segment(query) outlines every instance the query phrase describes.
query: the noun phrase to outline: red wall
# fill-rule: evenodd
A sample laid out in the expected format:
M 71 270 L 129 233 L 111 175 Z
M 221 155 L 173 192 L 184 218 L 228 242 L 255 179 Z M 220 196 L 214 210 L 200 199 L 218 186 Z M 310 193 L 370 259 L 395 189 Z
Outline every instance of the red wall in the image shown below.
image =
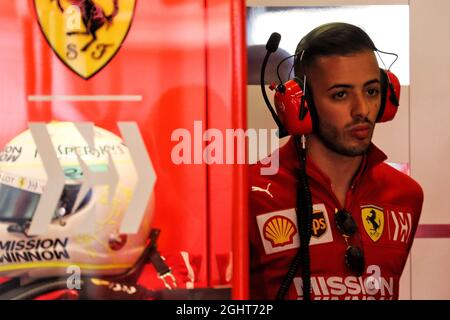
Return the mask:
M 0 54 L 0 145 L 4 144 L 15 135 L 24 130 L 30 121 L 93 121 L 96 125 L 118 133 L 117 121 L 135 121 L 140 129 L 157 176 L 154 192 L 155 206 L 154 226 L 161 229 L 159 247 L 161 252 L 184 251 L 201 256 L 200 285 L 207 286 L 222 284 L 217 261 L 234 251 L 234 284 L 240 287 L 233 292 L 235 298 L 246 297 L 246 248 L 244 167 L 227 165 L 175 165 L 171 160 L 171 151 L 176 142 L 171 142 L 171 132 L 178 128 L 186 128 L 193 134 L 193 121 L 203 121 L 204 129 L 213 127 L 221 130 L 245 126 L 244 10 L 243 4 L 236 0 L 138 0 L 130 30 L 118 53 L 101 71 L 87 81 L 67 68 L 51 49 L 39 27 L 32 0 L 24 1 L 2 1 L 0 5 L 0 32 L 2 43 Z M 142 101 L 122 102 L 69 102 L 61 101 L 39 102 L 29 101 L 29 95 L 142 95 Z

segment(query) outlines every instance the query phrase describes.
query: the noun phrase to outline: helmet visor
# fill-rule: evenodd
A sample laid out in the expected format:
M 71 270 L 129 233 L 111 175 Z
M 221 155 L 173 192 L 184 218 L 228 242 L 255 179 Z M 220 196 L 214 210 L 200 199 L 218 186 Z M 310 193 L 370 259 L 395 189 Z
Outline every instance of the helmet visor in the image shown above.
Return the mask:
M 35 212 L 41 196 L 41 194 L 18 188 L 4 184 L 0 184 L 0 221 L 22 222 L 29 221 L 33 218 Z M 71 213 L 81 187 L 81 184 L 66 184 L 64 188 L 55 211 L 54 218 L 61 216 L 60 209 L 63 208 L 66 215 Z M 91 199 L 92 193 L 91 189 L 86 195 L 78 207 L 77 210 L 81 209 Z
M 3 184 L 0 184 L 0 220 L 5 221 L 9 221 L 18 222 L 30 220 L 33 216 L 36 209 L 41 196 L 41 194 L 32 192 L 7 185 Z

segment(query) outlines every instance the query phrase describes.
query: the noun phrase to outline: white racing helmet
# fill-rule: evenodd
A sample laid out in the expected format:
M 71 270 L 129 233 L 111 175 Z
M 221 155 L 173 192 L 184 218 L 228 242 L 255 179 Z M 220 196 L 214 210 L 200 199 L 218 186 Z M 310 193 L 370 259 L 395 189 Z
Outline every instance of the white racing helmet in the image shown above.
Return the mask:
M 27 276 L 33 278 L 66 275 L 69 267 L 78 266 L 83 275 L 113 275 L 123 273 L 134 265 L 143 252 L 150 230 L 152 211 L 148 205 L 138 232 L 134 234 L 120 234 L 119 229 L 138 180 L 137 173 L 128 149 L 117 135 L 98 127 L 94 127 L 94 138 L 95 148 L 91 148 L 73 123 L 69 122 L 53 122 L 46 126 L 65 178 L 65 185 L 47 232 L 43 235 L 31 236 L 27 232 L 39 202 L 49 180 L 30 130 L 24 131 L 9 142 L 0 152 L 0 277 Z M 95 185 L 83 197 L 76 201 L 83 181 L 83 175 L 78 155 L 92 172 L 107 172 L 111 166 L 108 153 L 117 171 L 118 181 L 116 190 L 110 191 L 107 185 Z M 83 226 L 89 221 L 94 224 L 93 233 L 83 233 Z M 112 197 L 108 192 L 115 192 Z

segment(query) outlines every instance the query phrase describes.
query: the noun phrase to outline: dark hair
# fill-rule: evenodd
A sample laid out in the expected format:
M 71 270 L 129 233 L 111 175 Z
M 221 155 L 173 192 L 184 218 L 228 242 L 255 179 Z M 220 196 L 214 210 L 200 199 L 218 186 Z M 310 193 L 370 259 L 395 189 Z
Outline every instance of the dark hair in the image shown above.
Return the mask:
M 318 56 L 343 55 L 347 55 L 367 50 L 377 50 L 373 42 L 365 31 L 355 25 L 344 23 L 329 23 L 320 26 L 309 32 L 299 43 L 296 50 L 295 67 L 294 65 L 295 75 L 299 77 L 304 74 L 306 68 L 311 65 Z M 302 59 L 302 50 L 304 53 Z

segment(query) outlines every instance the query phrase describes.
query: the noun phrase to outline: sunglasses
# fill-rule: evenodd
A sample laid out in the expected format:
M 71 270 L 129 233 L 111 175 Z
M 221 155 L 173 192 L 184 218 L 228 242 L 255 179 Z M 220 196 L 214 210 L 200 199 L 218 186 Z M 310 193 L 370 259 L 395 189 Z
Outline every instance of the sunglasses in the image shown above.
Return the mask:
M 356 234 L 358 229 L 356 223 L 353 218 L 351 214 L 345 209 L 341 209 L 336 212 L 335 216 L 335 220 L 337 227 L 339 231 L 343 236 L 346 243 L 347 247 L 345 255 L 345 262 L 350 271 L 357 275 L 357 276 L 361 276 L 364 271 L 365 267 L 365 263 L 364 252 L 360 247 L 352 245 L 351 242 L 352 237 Z

